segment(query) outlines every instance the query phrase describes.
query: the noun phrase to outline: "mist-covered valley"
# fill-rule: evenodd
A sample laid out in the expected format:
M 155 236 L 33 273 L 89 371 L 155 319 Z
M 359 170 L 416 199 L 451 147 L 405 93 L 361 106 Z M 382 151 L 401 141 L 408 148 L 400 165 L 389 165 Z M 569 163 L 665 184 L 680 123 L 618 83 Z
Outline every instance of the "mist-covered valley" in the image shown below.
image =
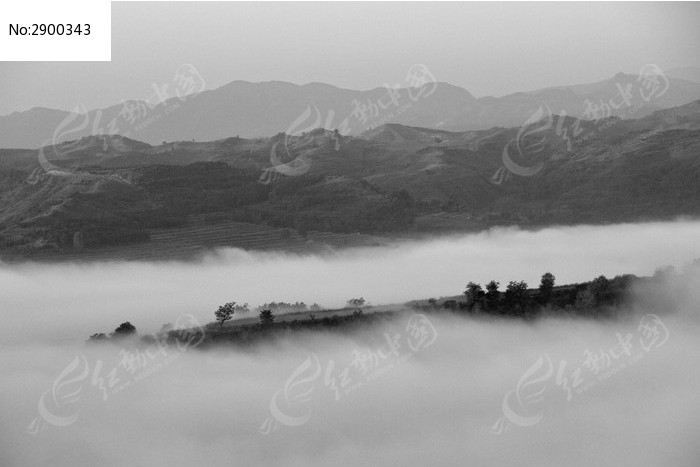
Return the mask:
M 213 322 L 216 306 L 231 300 L 256 305 L 272 301 L 318 303 L 326 307 L 340 307 L 351 297 L 362 296 L 374 305 L 461 294 L 467 282 L 523 280 L 535 288 L 543 272 L 552 271 L 560 285 L 625 274 L 651 276 L 660 266 L 671 265 L 678 271 L 700 255 L 700 221 L 602 226 L 553 227 L 537 231 L 503 229 L 399 244 L 395 247 L 339 250 L 320 255 L 300 255 L 223 249 L 193 261 L 2 264 L 2 312 L 0 462 L 3 466 L 44 465 L 58 466 L 313 465 L 575 465 L 696 466 L 700 455 L 695 439 L 700 433 L 700 376 L 693 370 L 700 364 L 698 276 L 693 273 L 663 275 L 661 290 L 672 291 L 672 301 L 652 290 L 635 289 L 625 316 L 599 320 L 559 316 L 529 320 L 477 317 L 456 313 L 425 313 L 405 306 L 388 318 L 345 333 L 300 331 L 242 348 L 228 346 L 197 348 L 198 337 L 169 346 L 133 346 L 126 341 L 87 346 L 84 341 L 94 332 L 111 330 L 128 319 L 141 335 L 158 331 L 165 322 L 188 328 Z

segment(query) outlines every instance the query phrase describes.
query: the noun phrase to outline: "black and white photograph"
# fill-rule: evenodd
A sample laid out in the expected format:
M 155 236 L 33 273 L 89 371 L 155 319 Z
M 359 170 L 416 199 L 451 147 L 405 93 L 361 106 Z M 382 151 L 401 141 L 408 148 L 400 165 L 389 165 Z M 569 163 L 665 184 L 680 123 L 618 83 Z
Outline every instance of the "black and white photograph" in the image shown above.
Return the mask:
M 30 0 L 0 9 L 0 180 L 0 467 L 524 467 L 700 467 L 700 2 L 381 2 L 93 1 L 110 19 L 99 21 L 83 0 Z M 70 52 L 102 44 L 102 58 Z

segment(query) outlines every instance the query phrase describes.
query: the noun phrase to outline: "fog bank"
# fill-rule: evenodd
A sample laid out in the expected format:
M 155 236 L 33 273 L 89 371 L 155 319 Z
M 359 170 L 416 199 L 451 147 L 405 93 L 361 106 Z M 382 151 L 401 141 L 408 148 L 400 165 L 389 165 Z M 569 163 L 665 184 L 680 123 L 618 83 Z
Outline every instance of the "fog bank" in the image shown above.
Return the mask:
M 504 286 L 511 280 L 526 280 L 532 287 L 537 284 L 542 273 L 549 271 L 555 274 L 558 284 L 585 281 L 602 274 L 610 277 L 621 274 L 651 275 L 657 267 L 667 264 L 679 266 L 700 255 L 700 222 L 678 222 L 556 228 L 533 231 L 503 229 L 418 242 L 405 242 L 394 248 L 350 249 L 321 256 L 255 252 L 226 248 L 195 262 L 52 264 L 0 265 L 0 280 L 4 289 L 0 303 L 0 311 L 4 325 L 4 341 L 19 342 L 81 339 L 95 332 L 112 330 L 121 322 L 129 320 L 142 330 L 153 332 L 183 313 L 193 314 L 200 322 L 212 321 L 216 306 L 229 301 L 247 302 L 254 306 L 273 301 L 316 303 L 329 307 L 342 306 L 348 299 L 362 296 L 373 304 L 400 303 L 409 300 L 460 294 L 468 281 L 484 283 L 494 278 Z
M 543 271 L 555 272 L 559 283 L 587 280 L 599 274 L 651 274 L 661 264 L 683 264 L 700 255 L 698 223 L 657 224 L 552 229 L 536 232 L 505 230 L 402 245 L 394 249 L 342 251 L 319 258 L 226 250 L 195 263 L 119 263 L 80 265 L 4 265 L 0 271 L 2 324 L 0 349 L 0 463 L 3 467 L 162 466 L 425 466 L 503 465 L 572 466 L 696 467 L 700 462 L 700 372 L 699 278 L 667 279 L 673 287 L 673 305 L 653 290 L 638 290 L 636 313 L 623 319 L 602 321 L 550 318 L 534 321 L 475 319 L 447 314 L 416 315 L 409 309 L 385 323 L 347 334 L 301 333 L 246 349 L 198 350 L 197 346 L 139 350 L 123 345 L 84 346 L 82 341 L 92 332 L 109 331 L 127 318 L 142 331 L 153 331 L 188 314 L 202 323 L 212 320 L 215 306 L 230 299 L 256 304 L 272 300 L 316 302 L 333 305 L 360 294 L 376 304 L 460 292 L 466 281 L 525 279 L 534 286 Z
M 495 465 L 590 466 L 696 466 L 700 456 L 696 440 L 700 432 L 700 375 L 694 370 L 700 363 L 698 325 L 667 316 L 661 319 L 670 333 L 666 343 L 645 353 L 640 347 L 637 329 L 641 317 L 607 324 L 582 321 L 549 319 L 530 325 L 515 321 L 485 321 L 429 316 L 437 337 L 431 345 L 411 353 L 405 345 L 408 314 L 357 337 L 315 334 L 293 337 L 268 349 L 264 344 L 251 351 L 187 351 L 171 361 L 161 356 L 148 361 L 155 371 L 136 381 L 120 364 L 120 348 L 48 347 L 16 348 L 4 353 L 0 366 L 3 377 L 0 463 L 4 466 L 222 466 L 352 466 Z M 615 359 L 609 369 L 616 372 L 603 381 L 584 366 L 584 351 L 610 350 L 618 343 L 616 333 L 633 335 L 631 355 Z M 393 356 L 379 360 L 374 378 L 364 377 L 353 365 L 356 353 L 384 348 L 383 332 L 402 335 L 400 354 L 411 356 L 403 361 Z M 77 421 L 67 426 L 50 426 L 34 435 L 25 430 L 37 416 L 37 402 L 45 390 L 48 410 L 65 417 L 77 413 Z M 117 368 L 118 385 L 131 380 L 131 385 L 103 400 L 101 391 L 90 381 L 97 362 L 102 360 L 106 387 L 108 369 Z M 520 404 L 512 392 L 508 404 L 518 417 L 542 416 L 536 423 L 514 424 L 500 434 L 492 428 L 504 415 L 503 400 L 513 390 L 524 399 Z M 589 387 L 569 400 L 555 377 L 562 361 L 566 363 L 565 377 L 570 378 L 575 367 L 583 368 L 580 388 Z M 59 381 L 57 404 L 52 399 L 57 376 L 77 355 L 84 357 L 90 374 L 77 382 L 62 383 L 80 376 L 81 366 Z M 274 397 L 281 413 L 298 421 L 265 431 Z M 349 393 L 341 391 L 339 399 L 325 377 L 332 362 L 330 375 L 339 386 L 341 369 L 349 369 Z M 517 390 L 524 376 L 544 356 L 552 362 L 553 373 L 544 381 L 538 381 L 547 368 L 545 364 Z M 76 388 L 81 390 L 73 403 L 62 403 Z M 543 388 L 539 400 L 530 398 Z

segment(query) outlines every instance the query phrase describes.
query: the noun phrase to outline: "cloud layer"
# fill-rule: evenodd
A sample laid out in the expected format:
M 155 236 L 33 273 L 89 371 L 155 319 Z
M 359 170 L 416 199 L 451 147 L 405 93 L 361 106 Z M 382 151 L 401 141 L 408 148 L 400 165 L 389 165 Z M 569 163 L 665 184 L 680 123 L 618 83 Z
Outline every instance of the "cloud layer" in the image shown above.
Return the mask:
M 603 322 L 552 318 L 532 323 L 429 315 L 435 338 L 431 345 L 409 349 L 411 310 L 388 322 L 352 335 L 304 334 L 242 350 L 152 352 L 134 360 L 134 349 L 117 346 L 82 346 L 82 340 L 93 331 L 109 331 L 126 318 L 147 332 L 188 312 L 204 323 L 213 317 L 214 306 L 233 298 L 255 304 L 274 299 L 338 304 L 351 296 L 362 295 L 377 303 L 460 292 L 466 281 L 524 279 L 534 284 L 542 272 L 551 269 L 562 283 L 627 272 L 650 275 L 661 264 L 681 264 L 700 255 L 698 223 L 547 229 L 540 232 L 502 231 L 409 244 L 385 251 L 340 252 L 327 257 L 299 257 L 226 251 L 197 263 L 179 263 L 4 266 L 0 272 L 5 287 L 2 298 L 3 338 L 0 348 L 0 464 L 4 466 L 208 466 L 255 465 L 283 466 L 504 465 L 696 466 L 700 458 L 696 440 L 700 432 L 700 376 L 695 370 L 700 363 L 697 292 L 682 295 L 682 313 L 670 313 L 665 309 L 645 310 L 622 320 Z M 668 333 L 664 343 L 643 350 L 642 315 L 654 311 Z M 40 415 L 39 400 L 47 412 L 65 421 L 77 415 L 67 426 L 48 425 L 32 436 L 25 429 Z M 496 435 L 492 429 L 504 415 L 504 397 L 518 416 L 540 419 L 525 427 L 506 417 L 508 429 Z M 260 429 L 273 414 L 271 400 L 282 413 L 304 422 L 294 426 L 279 424 L 266 435 Z M 588 368 L 586 352 L 608 354 L 607 377 Z M 613 359 L 611 352 L 627 334 L 631 335 L 629 352 Z M 374 353 L 374 367 L 364 374 L 359 370 L 359 356 Z M 577 367 L 579 384 L 568 401 L 563 377 L 573 384 Z M 348 392 L 335 393 L 345 368 Z M 389 352 L 387 336 L 398 336 L 395 353 Z M 140 366 L 132 375 L 128 364 Z M 685 289 L 698 290 L 693 281 Z

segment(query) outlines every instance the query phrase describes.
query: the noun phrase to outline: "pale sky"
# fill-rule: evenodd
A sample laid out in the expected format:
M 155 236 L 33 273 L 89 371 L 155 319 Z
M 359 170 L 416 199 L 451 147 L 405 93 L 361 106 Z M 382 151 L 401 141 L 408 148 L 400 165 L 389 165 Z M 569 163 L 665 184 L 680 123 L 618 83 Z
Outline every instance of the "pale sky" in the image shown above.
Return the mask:
M 653 63 L 664 69 L 700 65 L 700 3 L 524 3 L 428 3 L 359 3 L 116 2 L 112 4 L 112 62 L 0 62 L 0 115 L 37 106 L 66 109 L 81 105 L 89 109 L 112 105 L 129 98 L 145 99 L 153 94 L 153 86 L 172 82 L 176 68 L 185 62 L 194 65 L 210 89 L 238 79 L 252 81 L 281 80 L 295 83 L 322 82 L 345 88 L 364 89 L 403 83 L 410 66 L 419 62 L 426 65 L 436 79 L 463 87 L 478 97 L 511 93 L 558 85 L 584 83 L 606 79 L 621 71 L 635 74 L 644 64 Z

